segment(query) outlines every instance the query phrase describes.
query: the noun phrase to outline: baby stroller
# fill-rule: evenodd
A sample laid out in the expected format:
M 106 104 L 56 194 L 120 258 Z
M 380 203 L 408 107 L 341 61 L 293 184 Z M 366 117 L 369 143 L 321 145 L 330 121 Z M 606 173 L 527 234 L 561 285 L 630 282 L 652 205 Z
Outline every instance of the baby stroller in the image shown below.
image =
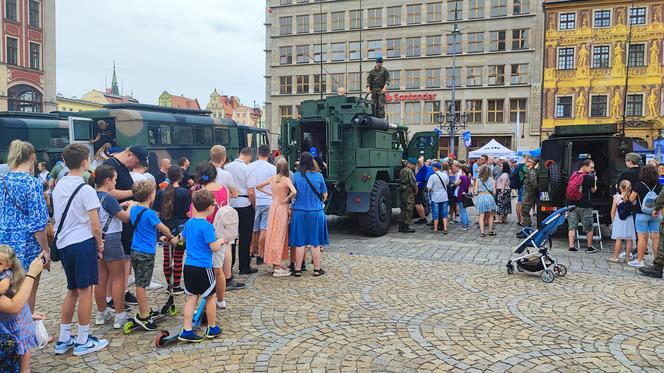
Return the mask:
M 551 283 L 557 276 L 565 276 L 567 272 L 567 268 L 562 264 L 557 263 L 550 255 L 552 243 L 551 236 L 559 226 L 563 224 L 566 219 L 568 212 L 573 210 L 576 206 L 568 206 L 555 211 L 542 222 L 540 229 L 534 230 L 529 227 L 524 228 L 522 232 L 526 238 L 517 246 L 506 265 L 508 274 L 513 274 L 515 269 L 515 263 L 517 271 L 539 272 L 542 280 L 547 283 Z M 522 255 L 512 260 L 513 254 Z

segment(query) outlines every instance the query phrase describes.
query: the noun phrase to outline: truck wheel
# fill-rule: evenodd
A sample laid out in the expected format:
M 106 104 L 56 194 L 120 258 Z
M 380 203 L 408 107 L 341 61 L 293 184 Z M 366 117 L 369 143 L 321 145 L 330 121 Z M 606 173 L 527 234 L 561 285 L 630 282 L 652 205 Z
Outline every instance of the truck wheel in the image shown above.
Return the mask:
M 560 167 L 556 164 L 552 164 L 548 167 L 549 187 L 549 195 L 551 201 L 558 201 L 564 198 L 564 186 L 562 174 Z
M 369 236 L 381 236 L 387 233 L 391 222 L 392 208 L 391 194 L 388 184 L 382 180 L 376 180 L 370 195 L 369 207 L 369 211 L 359 215 L 359 223 L 362 233 Z

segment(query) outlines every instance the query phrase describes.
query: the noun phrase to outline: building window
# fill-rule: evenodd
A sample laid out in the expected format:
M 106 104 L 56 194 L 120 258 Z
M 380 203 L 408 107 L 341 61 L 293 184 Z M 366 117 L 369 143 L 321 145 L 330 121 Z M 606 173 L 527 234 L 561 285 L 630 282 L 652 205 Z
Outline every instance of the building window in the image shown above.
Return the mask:
M 279 56 L 280 65 L 292 64 L 292 47 L 288 46 L 286 47 L 280 47 L 279 50 L 280 58 Z
M 505 85 L 505 65 L 489 65 L 488 68 L 488 85 Z
M 397 26 L 401 25 L 401 17 L 402 7 L 400 6 L 395 6 L 391 7 L 387 7 L 387 26 Z
M 456 87 L 460 87 L 462 82 L 461 79 L 461 68 L 455 68 L 457 69 L 450 68 L 446 68 L 446 87 L 450 89 L 453 85 Z
M 528 29 L 517 29 L 512 31 L 512 49 L 514 50 L 525 49 L 529 49 L 528 40 Z
M 505 43 L 506 35 L 506 31 L 491 31 L 490 34 L 490 51 L 505 51 L 506 47 L 506 41 Z
M 572 104 L 573 96 L 561 96 L 556 98 L 556 109 L 555 114 L 556 118 L 572 118 Z
M 487 102 L 487 117 L 488 115 L 487 122 L 490 123 L 504 123 L 504 99 L 488 99 Z
M 646 8 L 644 7 L 636 7 L 634 8 L 630 8 L 629 11 L 629 24 L 634 25 L 641 25 L 646 23 Z
M 34 112 L 42 112 L 43 97 L 42 93 L 28 85 L 20 84 L 9 88 L 7 92 L 8 96 L 8 111 Z
M 466 111 L 468 114 L 468 123 L 482 123 L 482 100 L 466 100 Z
M 323 93 L 327 92 L 326 88 L 327 82 L 326 76 L 325 74 L 321 75 L 320 74 L 316 74 L 315 76 L 314 74 L 314 83 L 313 85 L 314 93 L 319 93 L 323 92 Z
M 296 16 L 296 32 L 299 33 L 308 33 L 310 29 L 309 26 L 309 15 L 300 15 Z
M 360 58 L 360 52 L 361 44 L 358 40 L 358 42 L 349 42 L 348 45 L 348 59 L 351 60 L 359 60 Z
M 348 87 L 347 87 L 349 92 L 357 92 L 361 90 L 360 85 L 360 74 L 358 73 L 348 73 Z
M 16 21 L 17 21 L 17 0 L 6 0 L 5 3 L 5 18 L 9 20 Z
M 462 1 L 458 0 L 456 1 L 448 1 L 448 5 L 447 20 L 450 21 L 461 20 L 462 16 L 462 11 L 463 5 Z
M 283 124 L 293 117 L 292 106 L 288 105 L 290 106 L 279 106 L 280 120 L 281 124 Z
M 314 62 L 318 62 L 317 63 L 321 62 L 321 56 L 322 58 L 322 62 L 327 62 L 328 58 L 327 51 L 327 44 L 317 44 L 313 46 L 314 60 Z
M 401 102 L 395 102 L 393 103 L 387 103 L 386 108 L 386 114 L 390 121 L 399 123 L 403 122 L 401 116 Z
M 386 41 L 387 47 L 387 49 L 386 53 L 388 58 L 397 58 L 401 57 L 401 39 L 387 39 Z
M 434 116 L 440 112 L 440 102 L 438 101 L 426 101 L 424 104 L 424 109 L 425 115 L 424 120 L 424 124 L 434 124 L 435 122 L 435 118 Z
M 6 39 L 6 60 L 7 64 L 12 65 L 18 65 L 18 40 L 14 38 L 8 37 Z
M 388 90 L 400 90 L 401 86 L 400 81 L 401 71 L 399 70 L 395 70 L 397 71 L 391 71 L 390 74 L 390 85 L 388 85 Z
M 296 46 L 296 63 L 298 64 L 302 64 L 309 63 L 309 45 L 304 45 L 302 46 Z
M 341 11 L 342 12 L 333 12 L 331 13 L 332 21 L 332 30 L 334 31 L 343 30 L 345 27 L 345 12 Z
M 292 17 L 288 16 L 290 17 L 280 17 L 280 35 L 285 35 L 292 34 Z
M 404 123 L 407 125 L 414 125 L 421 124 L 421 102 L 406 102 L 404 106 L 405 106 L 405 112 Z
M 468 66 L 466 69 L 466 86 L 480 86 L 483 84 L 482 81 L 482 66 Z
M 382 56 L 382 40 L 369 40 L 367 43 L 367 52 L 368 50 L 367 57 L 370 59 L 374 59 L 378 57 L 378 56 Z
M 458 34 L 456 37 L 456 41 L 454 34 L 448 34 L 447 37 L 447 54 L 449 55 L 456 54 L 460 54 L 462 53 L 461 44 L 461 38 Z
M 327 31 L 327 14 L 323 13 L 321 14 L 314 14 L 314 32 L 323 32 Z
M 468 42 L 468 53 L 476 53 L 484 51 L 484 32 L 476 32 L 467 34 Z
M 522 123 L 526 121 L 527 99 L 523 98 L 509 99 L 509 117 L 510 123 L 517 123 L 517 115 L 519 118 L 519 123 Z
M 608 97 L 605 95 L 592 95 L 591 98 L 590 117 L 607 117 L 607 109 Z
M 436 2 L 434 3 L 428 3 L 427 6 L 427 23 L 431 23 L 440 22 L 442 21 L 442 3 L 440 2 Z
M 628 61 L 628 66 L 632 67 L 645 66 L 645 44 L 629 44 Z
M 437 69 L 427 69 L 425 70 L 426 80 L 426 87 L 429 88 L 439 88 L 440 86 L 440 69 L 436 68 Z
M 610 46 L 593 46 L 592 68 L 608 68 L 610 59 Z
M 412 5 L 407 5 L 407 24 L 420 24 L 421 22 L 421 4 L 410 4 Z
M 344 61 L 345 57 L 345 43 L 341 42 L 343 43 L 332 43 L 331 46 L 332 57 L 332 61 Z
M 495 17 L 506 16 L 507 14 L 507 0 L 491 0 L 491 17 Z
M 345 74 L 343 73 L 333 73 L 335 74 L 330 74 L 332 81 L 332 91 L 335 92 L 337 91 L 339 87 L 344 87 L 346 86 L 345 81 Z
M 420 81 L 420 70 L 406 70 L 405 73 L 405 79 L 406 89 L 417 89 L 421 88 Z
M 291 94 L 292 92 L 292 77 L 290 76 L 283 76 L 281 77 L 280 78 L 280 94 Z
M 349 10 L 350 29 L 358 29 L 362 26 L 361 22 L 362 12 L 361 10 L 351 10 L 350 12 Z
M 628 94 L 626 100 L 626 116 L 637 117 L 643 116 L 643 98 L 644 98 L 643 94 Z
M 611 23 L 611 11 L 609 10 L 596 10 L 593 14 L 593 27 L 599 28 L 604 27 L 610 27 Z
M 515 15 L 528 14 L 529 12 L 529 4 L 530 0 L 514 0 L 513 5 L 513 14 Z
M 420 37 L 413 37 L 411 38 L 406 38 L 406 57 L 418 57 L 421 55 L 420 42 Z
M 39 70 L 40 68 L 40 45 L 35 43 L 29 43 L 30 65 L 29 67 L 32 69 Z
M 428 56 L 439 55 L 441 54 L 441 36 L 439 35 L 435 35 L 433 36 L 427 36 L 426 39 L 426 55 Z
M 528 84 L 528 72 L 529 64 L 511 64 L 511 77 L 510 84 L 514 85 L 519 84 Z
M 565 70 L 574 69 L 574 48 L 559 48 L 558 51 L 558 69 Z
M 381 27 L 382 25 L 382 8 L 370 8 L 372 9 L 368 9 L 368 27 Z
M 559 30 L 568 30 L 575 29 L 575 27 L 576 13 L 561 13 L 559 16 Z
M 483 0 L 469 0 L 469 18 L 483 18 L 484 16 L 485 1 Z
M 40 2 L 35 0 L 29 0 L 28 4 L 29 20 L 28 25 L 34 27 L 40 27 Z
M 292 0 L 280 0 L 280 5 L 290 5 L 292 4 Z

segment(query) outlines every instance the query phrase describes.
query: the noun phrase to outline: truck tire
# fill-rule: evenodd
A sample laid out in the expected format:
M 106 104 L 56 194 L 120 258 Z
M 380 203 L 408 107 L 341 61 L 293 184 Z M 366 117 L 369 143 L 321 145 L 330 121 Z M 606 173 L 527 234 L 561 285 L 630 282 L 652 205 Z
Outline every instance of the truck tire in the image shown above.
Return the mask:
M 551 201 L 558 201 L 562 202 L 565 197 L 565 192 L 564 194 L 565 187 L 563 182 L 563 178 L 562 173 L 560 167 L 556 164 L 552 164 L 548 167 L 549 187 L 549 196 Z
M 383 235 L 387 233 L 391 224 L 392 210 L 391 192 L 387 183 L 382 180 L 376 180 L 370 195 L 369 207 L 369 211 L 365 213 L 359 214 L 359 222 L 360 228 L 363 234 L 374 237 Z

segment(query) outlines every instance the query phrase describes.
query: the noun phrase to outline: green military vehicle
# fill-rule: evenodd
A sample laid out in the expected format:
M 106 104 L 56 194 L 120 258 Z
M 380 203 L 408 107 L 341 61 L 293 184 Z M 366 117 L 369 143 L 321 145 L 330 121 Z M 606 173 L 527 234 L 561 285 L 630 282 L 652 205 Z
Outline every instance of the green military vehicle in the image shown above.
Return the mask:
M 286 157 L 293 169 L 301 153 L 316 148 L 318 154 L 316 158 L 319 163 L 324 162 L 327 168 L 323 170 L 330 197 L 326 203 L 326 213 L 334 215 L 356 214 L 362 233 L 372 236 L 384 235 L 388 231 L 391 221 L 393 207 L 398 206 L 399 201 L 398 184 L 398 175 L 402 165 L 402 159 L 407 148 L 405 126 L 390 124 L 386 120 L 371 116 L 371 103 L 359 97 L 347 96 L 331 96 L 324 99 L 304 101 L 300 107 L 300 119 L 287 121 L 282 125 L 281 138 L 281 153 Z

